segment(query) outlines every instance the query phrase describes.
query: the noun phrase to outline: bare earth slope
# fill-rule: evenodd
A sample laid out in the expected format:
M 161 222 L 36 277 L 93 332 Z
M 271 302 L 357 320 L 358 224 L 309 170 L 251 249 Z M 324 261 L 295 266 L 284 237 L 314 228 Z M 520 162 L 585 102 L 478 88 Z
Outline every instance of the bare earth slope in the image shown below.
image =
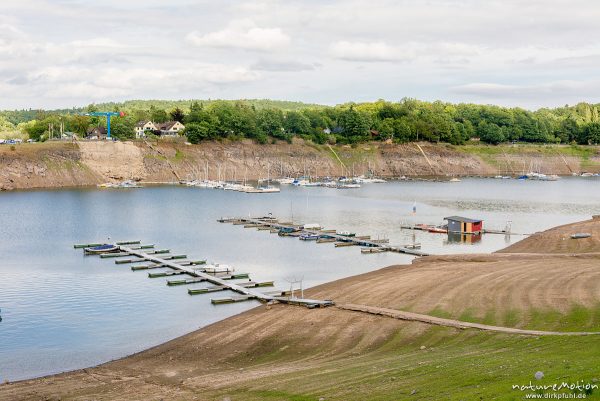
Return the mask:
M 249 140 L 239 141 L 207 142 L 197 145 L 187 145 L 182 141 L 136 142 L 111 142 L 81 141 L 74 143 L 57 142 L 38 144 L 0 145 L 0 190 L 80 186 L 129 179 L 151 182 L 170 182 L 185 179 L 204 178 L 208 167 L 208 176 L 215 180 L 221 172 L 221 178 L 229 179 L 246 177 L 250 179 L 266 178 L 270 170 L 271 176 L 308 174 L 334 176 L 366 173 L 369 169 L 377 175 L 387 177 L 410 176 L 424 176 L 520 174 L 525 166 L 536 165 L 545 173 L 568 174 L 575 172 L 600 170 L 600 159 L 597 148 L 574 149 L 568 146 L 549 146 L 527 145 L 494 147 L 482 145 L 455 146 L 444 144 L 420 143 L 423 154 L 416 144 L 389 144 L 378 142 L 362 144 L 355 147 L 337 145 L 332 147 L 344 164 L 344 168 L 328 146 L 315 144 L 297 139 L 290 144 L 281 141 L 275 144 L 258 145 Z
M 600 252 L 600 218 L 595 218 L 590 220 L 553 228 L 518 242 L 498 252 L 500 253 L 584 253 Z M 588 238 L 572 239 L 571 235 L 577 233 L 588 233 L 593 235 Z
M 538 369 L 550 370 L 557 377 L 597 375 L 597 337 L 534 338 L 444 327 L 335 308 L 311 310 L 300 307 L 274 305 L 259 307 L 138 354 L 97 367 L 49 377 L 0 386 L 0 400 L 223 400 L 226 395 L 233 400 L 318 400 L 321 393 L 329 400 L 369 400 L 406 399 L 419 388 L 420 399 L 504 399 L 490 396 L 509 388 L 511 380 L 525 380 Z M 563 331 L 600 331 L 600 248 L 597 243 L 584 247 L 586 253 L 571 256 L 560 254 L 562 242 L 544 242 L 545 254 L 535 254 L 539 241 L 550 233 L 558 238 L 572 231 L 599 230 L 600 220 L 592 220 L 551 230 L 523 241 L 518 254 L 433 256 L 420 259 L 411 265 L 395 266 L 322 285 L 309 290 L 307 296 L 314 298 L 330 298 L 341 304 L 354 304 L 408 311 L 509 327 Z

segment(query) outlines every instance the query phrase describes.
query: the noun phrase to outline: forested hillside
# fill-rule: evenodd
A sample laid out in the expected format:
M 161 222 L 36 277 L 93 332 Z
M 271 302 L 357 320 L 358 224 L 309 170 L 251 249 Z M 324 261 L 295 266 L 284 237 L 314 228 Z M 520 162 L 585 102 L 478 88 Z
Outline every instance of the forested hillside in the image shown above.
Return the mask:
M 2 131 L 21 131 L 36 139 L 44 139 L 51 128 L 63 125 L 65 130 L 83 135 L 89 127 L 105 124 L 102 118 L 81 116 L 81 112 L 103 110 L 125 111 L 126 117 L 113 119 L 113 135 L 122 139 L 133 138 L 135 122 L 146 120 L 157 122 L 176 120 L 186 124 L 185 134 L 191 142 L 197 143 L 203 140 L 249 138 L 263 144 L 273 138 L 290 141 L 295 135 L 319 143 L 356 143 L 374 140 L 398 142 L 425 141 L 458 144 L 474 139 L 493 144 L 510 141 L 538 143 L 563 143 L 600 144 L 600 128 L 599 105 L 584 103 L 552 109 L 529 110 L 488 105 L 444 103 L 440 101 L 428 102 L 404 98 L 401 102 L 380 101 L 365 103 L 348 103 L 335 106 L 326 106 L 284 101 L 262 100 L 243 100 L 231 101 L 219 100 L 197 101 L 134 100 L 121 103 L 110 103 L 93 105 L 80 109 L 44 111 L 40 110 L 0 111 L 0 126 Z

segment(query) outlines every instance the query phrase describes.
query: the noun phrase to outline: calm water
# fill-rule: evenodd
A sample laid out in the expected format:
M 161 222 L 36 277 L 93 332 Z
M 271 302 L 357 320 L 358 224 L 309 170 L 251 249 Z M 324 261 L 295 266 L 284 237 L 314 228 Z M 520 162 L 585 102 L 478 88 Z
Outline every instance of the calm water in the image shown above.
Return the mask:
M 510 219 L 514 232 L 532 232 L 587 218 L 600 212 L 600 180 L 569 177 L 556 182 L 521 182 L 514 180 L 473 179 L 457 183 L 405 182 L 366 185 L 357 190 L 336 190 L 321 188 L 285 188 L 280 194 L 262 195 L 181 187 L 157 187 L 126 191 L 90 190 L 27 191 L 0 194 L 0 306 L 3 320 L 0 324 L 0 381 L 22 379 L 89 366 L 134 353 L 248 309 L 257 303 L 248 303 L 214 306 L 209 302 L 212 295 L 187 296 L 186 288 L 165 286 L 165 279 L 148 279 L 146 272 L 131 272 L 129 265 L 117 266 L 110 260 L 82 256 L 81 251 L 71 248 L 74 243 L 93 242 L 110 237 L 114 239 L 138 239 L 198 258 L 234 265 L 239 272 L 249 272 L 254 280 L 275 280 L 278 288 L 287 288 L 286 278 L 303 276 L 306 287 L 390 265 L 409 262 L 411 257 L 397 254 L 361 255 L 357 247 L 335 249 L 332 244 L 315 244 L 216 222 L 220 216 L 259 215 L 269 213 L 299 222 L 316 223 L 329 227 L 390 238 L 392 244 L 421 243 L 424 251 L 435 253 L 488 252 L 505 247 L 511 240 L 499 235 L 486 235 L 476 244 L 449 243 L 445 235 L 399 230 L 400 224 L 414 222 L 441 223 L 443 217 L 456 214 L 485 219 L 485 227 L 502 229 Z M 411 214 L 414 201 L 418 207 L 416 215 Z

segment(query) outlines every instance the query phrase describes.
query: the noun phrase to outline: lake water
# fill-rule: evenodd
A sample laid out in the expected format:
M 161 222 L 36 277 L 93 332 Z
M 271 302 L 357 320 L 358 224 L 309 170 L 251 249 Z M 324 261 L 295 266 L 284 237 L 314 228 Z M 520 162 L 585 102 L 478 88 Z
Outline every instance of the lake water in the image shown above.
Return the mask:
M 475 244 L 449 242 L 446 235 L 400 230 L 402 223 L 441 223 L 443 217 L 456 214 L 484 219 L 486 228 L 503 229 L 510 219 L 513 232 L 528 233 L 588 218 L 593 214 L 600 214 L 600 180 L 592 178 L 566 178 L 555 182 L 523 182 L 515 180 L 467 179 L 457 183 L 419 182 L 398 182 L 366 185 L 356 190 L 284 187 L 280 194 L 247 194 L 228 191 L 168 186 L 129 190 L 70 190 L 10 192 L 0 194 L 0 323 L 0 381 L 22 379 L 90 366 L 145 349 L 258 305 L 254 302 L 213 306 L 209 299 L 226 293 L 189 296 L 185 288 L 165 286 L 166 278 L 148 279 L 146 272 L 132 272 L 128 265 L 115 265 L 112 260 L 83 256 L 81 250 L 74 250 L 72 244 L 101 241 L 110 236 L 114 240 L 139 239 L 190 257 L 233 265 L 238 272 L 249 272 L 253 280 L 275 280 L 278 288 L 289 288 L 286 279 L 302 276 L 306 287 L 390 265 L 410 262 L 411 256 L 390 253 L 361 255 L 358 247 L 334 248 L 332 244 L 317 244 L 216 222 L 219 217 L 273 214 L 283 219 L 306 223 L 319 223 L 326 227 L 390 238 L 393 245 L 421 242 L 423 251 L 434 253 L 488 252 L 497 250 L 520 238 L 486 234 Z M 415 203 L 418 213 L 411 214 Z

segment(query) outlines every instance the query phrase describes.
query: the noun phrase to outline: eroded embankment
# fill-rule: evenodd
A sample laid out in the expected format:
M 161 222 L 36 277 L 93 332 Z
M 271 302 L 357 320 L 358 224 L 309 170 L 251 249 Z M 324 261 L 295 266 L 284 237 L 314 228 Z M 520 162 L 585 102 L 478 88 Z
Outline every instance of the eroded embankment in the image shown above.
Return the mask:
M 394 144 L 376 143 L 362 144 L 355 147 L 316 145 L 296 139 L 292 144 L 283 143 L 260 145 L 247 140 L 237 142 L 209 142 L 198 145 L 187 145 L 183 142 L 91 142 L 27 144 L 0 147 L 0 189 L 41 188 L 93 185 L 104 182 L 131 179 L 149 182 L 167 182 L 208 177 L 212 179 L 254 179 L 287 175 L 334 176 L 373 173 L 382 177 L 421 176 L 515 175 L 531 170 L 552 174 L 566 174 L 584 171 L 599 171 L 600 165 L 597 147 L 578 148 L 567 146 L 503 146 L 495 147 L 482 145 L 456 146 L 441 144 Z

